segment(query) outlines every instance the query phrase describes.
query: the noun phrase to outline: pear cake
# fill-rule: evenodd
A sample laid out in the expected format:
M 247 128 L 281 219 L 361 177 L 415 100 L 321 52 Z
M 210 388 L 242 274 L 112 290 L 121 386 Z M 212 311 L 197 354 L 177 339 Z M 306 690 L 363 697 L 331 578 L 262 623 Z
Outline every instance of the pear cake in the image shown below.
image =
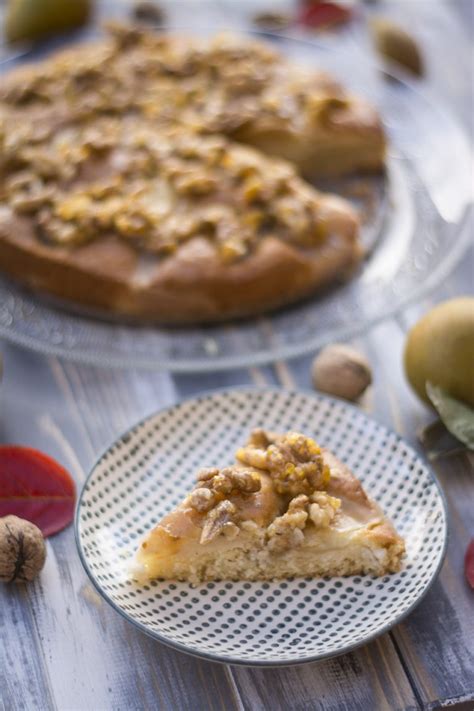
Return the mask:
M 256 314 L 294 302 L 351 275 L 362 258 L 357 215 L 349 203 L 339 197 L 319 192 L 305 180 L 316 176 L 382 169 L 386 142 L 377 112 L 363 101 L 351 96 L 330 76 L 294 66 L 264 44 L 226 36 L 203 40 L 114 26 L 106 39 L 74 47 L 44 60 L 10 71 L 0 86 L 0 270 L 22 284 L 80 306 L 106 314 L 164 324 L 201 323 Z
M 362 574 L 383 575 L 400 570 L 405 548 L 404 542 L 377 504 L 368 498 L 358 478 L 330 452 L 318 446 L 314 440 L 294 431 L 281 435 L 261 430 L 254 430 L 245 446 L 237 451 L 235 464 L 227 467 L 202 469 L 198 474 L 196 486 L 176 509 L 166 515 L 141 543 L 133 569 L 136 579 L 142 581 L 156 578 L 185 580 L 195 583 L 214 580 L 265 580 L 302 576 L 334 576 Z

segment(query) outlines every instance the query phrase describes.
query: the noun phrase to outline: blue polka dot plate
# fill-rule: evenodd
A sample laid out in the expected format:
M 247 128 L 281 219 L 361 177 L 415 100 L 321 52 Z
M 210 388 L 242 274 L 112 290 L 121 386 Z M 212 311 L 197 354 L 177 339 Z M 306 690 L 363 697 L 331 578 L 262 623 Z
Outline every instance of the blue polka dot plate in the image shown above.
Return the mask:
M 76 537 L 82 562 L 96 589 L 120 614 L 144 632 L 170 646 L 206 659 L 236 664 L 277 666 L 308 662 L 344 653 L 384 633 L 408 614 L 426 593 L 442 565 L 447 539 L 446 505 L 436 480 L 418 454 L 398 436 L 348 404 L 316 394 L 265 389 L 233 389 L 202 395 L 151 415 L 117 440 L 99 459 L 90 474 L 80 496 L 76 514 Z M 401 572 L 382 577 L 360 576 L 329 578 L 298 578 L 268 582 L 212 582 L 193 586 L 186 582 L 154 581 L 145 585 L 134 582 L 130 573 L 135 551 L 144 534 L 182 499 L 193 485 L 196 472 L 200 467 L 231 464 L 234 452 L 255 426 L 277 431 L 301 430 L 329 448 L 356 473 L 368 494 L 379 503 L 406 541 L 407 553 Z

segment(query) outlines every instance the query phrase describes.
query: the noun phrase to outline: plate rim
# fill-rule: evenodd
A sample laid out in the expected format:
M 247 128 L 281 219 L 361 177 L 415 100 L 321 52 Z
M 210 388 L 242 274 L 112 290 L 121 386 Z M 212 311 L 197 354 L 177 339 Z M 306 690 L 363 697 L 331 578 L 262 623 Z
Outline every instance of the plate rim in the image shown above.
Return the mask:
M 325 660 L 346 654 L 375 640 L 388 632 L 406 618 L 423 600 L 439 576 L 446 557 L 450 525 L 450 517 L 445 494 L 438 478 L 425 456 L 419 452 L 399 434 L 363 411 L 355 405 L 336 397 L 299 388 L 286 389 L 273 386 L 262 386 L 242 385 L 202 390 L 190 397 L 179 398 L 173 403 L 157 409 L 141 418 L 117 436 L 96 458 L 83 483 L 75 505 L 74 520 L 74 538 L 80 561 L 90 581 L 103 600 L 126 621 L 138 630 L 167 647 L 194 657 L 217 663 L 248 667 L 274 668 L 303 665 Z M 131 435 L 148 421 L 159 415 L 163 415 L 181 405 L 206 399 L 216 395 L 224 395 L 236 392 L 240 393 L 248 392 L 281 394 L 289 392 L 304 396 L 316 401 L 326 400 L 346 407 L 356 412 L 369 422 L 374 420 L 378 426 L 384 429 L 407 447 L 420 459 L 434 483 L 441 502 L 445 522 L 443 544 L 437 565 L 425 587 L 417 598 L 402 612 L 392 620 L 376 631 L 363 639 L 330 652 L 316 654 L 300 660 L 284 659 L 273 661 L 256 660 L 250 661 L 238 657 L 203 651 L 180 642 L 171 640 L 160 632 L 154 631 L 128 614 L 106 593 L 90 568 L 82 543 L 80 528 L 80 515 L 85 490 L 96 469 L 116 443 Z

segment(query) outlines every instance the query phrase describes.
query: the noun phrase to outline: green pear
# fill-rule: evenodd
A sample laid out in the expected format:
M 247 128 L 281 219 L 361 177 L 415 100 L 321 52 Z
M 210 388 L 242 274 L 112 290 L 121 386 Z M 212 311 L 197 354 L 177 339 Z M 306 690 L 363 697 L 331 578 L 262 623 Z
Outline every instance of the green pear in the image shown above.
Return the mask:
M 82 26 L 88 19 L 91 7 L 89 0 L 10 0 L 7 6 L 5 21 L 5 36 L 9 42 L 22 41 L 33 41 L 49 35 L 73 29 Z
M 405 371 L 409 382 L 420 398 L 429 403 L 426 388 L 427 381 L 440 387 L 454 398 L 474 406 L 474 297 L 461 297 L 439 304 L 421 318 L 408 334 L 405 348 L 404 359 Z

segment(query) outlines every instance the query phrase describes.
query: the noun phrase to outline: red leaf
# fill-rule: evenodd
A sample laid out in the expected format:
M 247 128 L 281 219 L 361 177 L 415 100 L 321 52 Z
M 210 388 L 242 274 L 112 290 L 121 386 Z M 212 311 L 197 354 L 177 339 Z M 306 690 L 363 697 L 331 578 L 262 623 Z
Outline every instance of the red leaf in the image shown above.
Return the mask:
M 351 10 L 348 8 L 333 2 L 315 2 L 311 0 L 306 0 L 302 5 L 298 20 L 300 24 L 317 29 L 347 22 L 351 17 Z
M 60 464 L 50 457 L 34 449 L 20 446 L 0 446 L 0 517 L 12 514 L 32 522 L 38 526 L 45 537 L 61 530 L 70 523 L 74 515 L 75 497 L 75 486 L 72 477 Z
M 474 589 L 474 539 L 472 539 L 468 545 L 465 555 L 464 564 L 465 576 L 472 589 Z

